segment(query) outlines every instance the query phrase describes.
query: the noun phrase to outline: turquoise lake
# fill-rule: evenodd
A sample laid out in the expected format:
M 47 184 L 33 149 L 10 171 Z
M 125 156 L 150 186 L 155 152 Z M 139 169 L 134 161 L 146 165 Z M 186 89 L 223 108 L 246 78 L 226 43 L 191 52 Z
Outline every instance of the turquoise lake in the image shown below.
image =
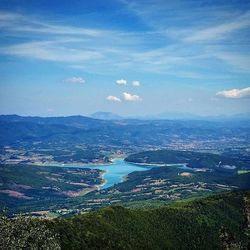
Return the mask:
M 105 184 L 101 186 L 100 185 L 100 189 L 104 189 L 112 186 L 123 181 L 125 176 L 126 176 L 130 173 L 136 171 L 143 171 L 148 170 L 152 168 L 152 166 L 140 166 L 128 163 L 121 159 L 115 159 L 113 163 L 114 164 L 102 165 L 85 165 L 82 167 L 87 168 L 92 168 L 97 169 L 104 170 L 107 172 L 104 174 Z
M 103 176 L 104 180 L 105 178 L 105 183 L 99 187 L 101 188 L 99 189 L 104 189 L 112 186 L 115 184 L 122 182 L 127 175 L 135 171 L 143 171 L 148 170 L 156 166 L 152 165 L 138 165 L 130 163 L 127 162 L 122 159 L 115 159 L 112 164 L 102 165 L 94 164 L 90 164 L 74 166 L 69 164 L 61 165 L 56 165 L 59 167 L 68 167 L 83 168 L 98 169 L 103 170 L 106 172 Z M 174 166 L 184 170 L 193 170 L 193 169 L 186 167 L 185 164 L 172 164 Z M 170 164 L 169 164 L 170 167 L 172 165 Z
M 124 177 L 131 173 L 135 171 L 143 171 L 151 169 L 153 167 L 157 167 L 153 165 L 138 165 L 130 163 L 127 162 L 121 159 L 114 159 L 113 164 L 103 165 L 86 165 L 83 167 L 88 168 L 92 168 L 97 169 L 104 170 L 107 172 L 104 174 L 105 184 L 101 186 L 100 185 L 100 189 L 104 189 L 114 185 L 123 181 L 124 181 Z M 194 170 L 188 167 L 187 167 L 183 164 L 173 164 L 173 166 L 177 167 L 184 170 Z M 171 166 L 171 164 L 168 165 Z
M 49 165 L 52 166 L 62 167 L 77 168 L 83 168 L 98 169 L 103 170 L 106 172 L 103 176 L 104 180 L 105 178 L 105 183 L 99 187 L 101 188 L 99 189 L 104 189 L 113 186 L 113 185 L 121 182 L 124 181 L 124 177 L 125 177 L 130 173 L 136 171 L 143 171 L 148 170 L 152 168 L 152 166 L 141 166 L 125 162 L 123 159 L 115 159 L 112 164 L 103 165 L 94 164 L 78 165 L 76 166 L 68 164 L 62 165 Z

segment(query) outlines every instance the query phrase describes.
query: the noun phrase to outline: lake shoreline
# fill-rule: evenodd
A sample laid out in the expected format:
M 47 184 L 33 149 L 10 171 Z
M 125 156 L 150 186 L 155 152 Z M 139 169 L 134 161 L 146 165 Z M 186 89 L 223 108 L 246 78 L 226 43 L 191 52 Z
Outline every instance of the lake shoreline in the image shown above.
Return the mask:
M 107 184 L 108 180 L 107 182 L 107 178 L 106 180 L 104 176 L 106 176 L 104 175 L 108 173 L 108 171 L 106 170 L 102 170 L 102 174 L 101 172 L 100 176 L 102 180 L 102 183 L 97 185 L 95 185 L 98 191 L 101 190 L 101 187 Z
M 144 166 L 159 167 L 164 167 L 179 166 L 187 166 L 187 163 L 183 163 L 169 164 L 152 163 L 142 163 L 132 162 L 124 160 L 127 163 L 135 165 Z
M 94 189 L 98 191 L 108 188 L 118 183 L 119 183 L 123 182 L 127 180 L 129 174 L 135 171 L 145 171 L 150 169 L 155 165 L 151 165 L 141 164 L 141 165 L 130 163 L 126 161 L 125 162 L 123 158 L 115 158 L 111 159 L 110 163 L 101 164 L 97 163 L 93 164 L 79 164 L 81 163 L 75 164 L 45 164 L 39 164 L 39 166 L 56 167 L 60 168 L 91 169 L 97 169 L 101 170 L 100 175 L 99 173 L 99 178 L 101 178 L 101 182 L 98 184 L 94 184 Z
M 115 161 L 119 160 L 123 160 L 124 162 L 124 158 L 114 158 L 109 161 L 111 162 L 103 163 L 105 162 L 97 163 L 83 163 L 79 162 L 71 163 L 58 163 L 60 162 L 45 163 L 29 164 L 32 165 L 38 166 L 53 167 L 69 167 L 71 168 L 76 167 L 74 168 L 83 167 L 88 166 L 92 167 L 101 166 L 109 166 L 115 164 Z

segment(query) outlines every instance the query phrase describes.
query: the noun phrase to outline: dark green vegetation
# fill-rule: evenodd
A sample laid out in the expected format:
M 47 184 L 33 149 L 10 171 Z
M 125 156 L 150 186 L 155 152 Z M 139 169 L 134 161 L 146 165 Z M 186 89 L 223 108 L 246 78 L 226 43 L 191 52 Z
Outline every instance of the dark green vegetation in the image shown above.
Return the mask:
M 65 200 L 68 197 L 73 197 L 78 195 L 82 195 L 88 192 L 95 190 L 97 185 L 102 184 L 101 170 L 95 169 L 46 167 L 23 165 L 0 165 L 0 208 L 6 207 L 11 212 L 19 210 L 26 211 L 46 210 L 50 207 Z
M 59 242 L 55 233 L 50 230 L 46 225 L 39 220 L 36 220 L 28 217 L 18 216 L 13 219 L 8 219 L 5 215 L 0 215 L 0 250 L 9 250 L 26 249 L 33 250 L 37 249 L 42 250 L 60 250 L 61 248 Z
M 160 150 L 154 151 L 148 151 L 130 155 L 125 160 L 129 162 L 137 163 L 154 164 L 185 164 L 191 168 L 205 168 L 209 169 L 222 168 L 233 169 L 242 167 L 246 167 L 250 166 L 250 158 L 247 157 L 243 158 L 235 157 L 231 157 L 223 155 L 207 153 L 203 153 L 187 151 Z
M 40 221 L 41 225 L 46 225 L 47 230 L 57 236 L 52 237 L 54 244 L 59 244 L 61 248 L 66 250 L 75 249 L 136 249 L 198 249 L 249 249 L 250 201 L 250 192 L 231 192 L 187 202 L 177 203 L 170 206 L 165 206 L 155 209 L 128 209 L 118 206 L 111 206 L 97 211 L 75 216 L 67 219 L 56 219 L 49 221 Z M 30 222 L 27 227 L 32 231 L 33 226 Z M 32 237 L 27 240 L 34 241 Z M 54 249 L 48 246 L 46 249 Z M 11 222 L 15 225 L 15 220 Z

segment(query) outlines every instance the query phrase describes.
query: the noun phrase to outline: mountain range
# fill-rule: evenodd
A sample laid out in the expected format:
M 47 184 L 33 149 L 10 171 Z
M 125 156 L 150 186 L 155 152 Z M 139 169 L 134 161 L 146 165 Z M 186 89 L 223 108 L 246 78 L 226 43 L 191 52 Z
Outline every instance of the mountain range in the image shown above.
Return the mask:
M 250 120 L 250 112 L 248 113 L 244 113 L 229 115 L 206 116 L 203 116 L 189 113 L 179 112 L 165 112 L 154 115 L 136 116 L 122 116 L 115 113 L 109 112 L 95 112 L 97 113 L 90 114 L 88 117 L 105 120 L 118 120 L 129 119 L 150 120 L 199 120 L 218 121 L 239 120 Z

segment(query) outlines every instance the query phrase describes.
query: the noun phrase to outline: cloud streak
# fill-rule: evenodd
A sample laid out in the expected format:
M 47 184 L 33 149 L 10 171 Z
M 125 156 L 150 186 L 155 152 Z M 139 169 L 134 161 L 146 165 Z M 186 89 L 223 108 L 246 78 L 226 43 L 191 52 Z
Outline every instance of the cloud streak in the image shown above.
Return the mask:
M 68 47 L 60 45 L 60 41 L 48 41 L 44 42 L 30 42 L 1 48 L 0 53 L 15 56 L 33 58 L 43 60 L 51 61 L 66 62 L 70 63 L 79 62 L 90 60 L 99 59 L 103 57 L 102 53 L 98 52 L 99 51 L 90 50 L 72 49 Z
M 186 37 L 185 38 L 184 40 L 189 42 L 200 41 L 204 41 L 221 39 L 233 32 L 244 29 L 250 27 L 250 12 L 247 12 L 247 13 L 243 15 L 232 21 L 226 22 L 222 24 L 211 27 L 210 27 L 196 31 L 192 34 Z
M 185 1 L 180 1 L 169 3 L 160 0 L 150 1 L 132 1 L 120 0 L 122 7 L 144 21 L 146 28 L 129 32 L 121 26 L 116 29 L 107 26 L 103 28 L 91 28 L 82 23 L 76 26 L 66 23 L 62 20 L 48 20 L 39 16 L 17 14 L 13 12 L 0 12 L 0 28 L 5 37 L 10 37 L 12 42 L 8 44 L 3 42 L 0 48 L 0 54 L 4 55 L 50 61 L 68 64 L 69 67 L 94 73 L 109 74 L 117 71 L 121 75 L 125 70 L 135 72 L 163 74 L 181 78 L 199 78 L 212 77 L 212 74 L 207 74 L 217 64 L 224 67 L 229 73 L 234 69 L 239 69 L 245 72 L 249 69 L 249 59 L 243 49 L 236 49 L 231 54 L 232 49 L 226 42 L 235 42 L 235 38 L 244 42 L 247 37 L 244 33 L 244 29 L 248 29 L 250 25 L 250 11 L 236 12 L 228 11 L 222 19 L 223 12 L 219 13 L 216 9 L 207 9 L 207 5 L 203 7 L 195 1 L 191 1 L 195 8 L 192 15 L 180 6 L 186 6 Z M 119 79 L 116 84 L 121 85 L 129 84 L 125 79 Z M 199 70 L 206 63 L 214 66 Z M 232 37 L 237 30 L 242 32 L 237 37 Z M 202 22 L 197 23 L 198 17 L 203 17 Z M 223 37 L 225 43 L 218 49 Z M 12 39 L 13 37 L 22 39 Z M 213 46 L 208 47 L 209 43 Z
M 37 20 L 33 18 L 24 15 L 8 12 L 0 11 L 0 27 L 4 30 L 8 30 L 14 32 L 25 32 L 39 34 L 62 35 L 73 35 L 82 36 L 99 37 L 104 35 L 104 34 L 108 35 L 111 31 L 98 29 L 82 28 L 65 25 L 56 25 L 50 24 L 46 22 Z

